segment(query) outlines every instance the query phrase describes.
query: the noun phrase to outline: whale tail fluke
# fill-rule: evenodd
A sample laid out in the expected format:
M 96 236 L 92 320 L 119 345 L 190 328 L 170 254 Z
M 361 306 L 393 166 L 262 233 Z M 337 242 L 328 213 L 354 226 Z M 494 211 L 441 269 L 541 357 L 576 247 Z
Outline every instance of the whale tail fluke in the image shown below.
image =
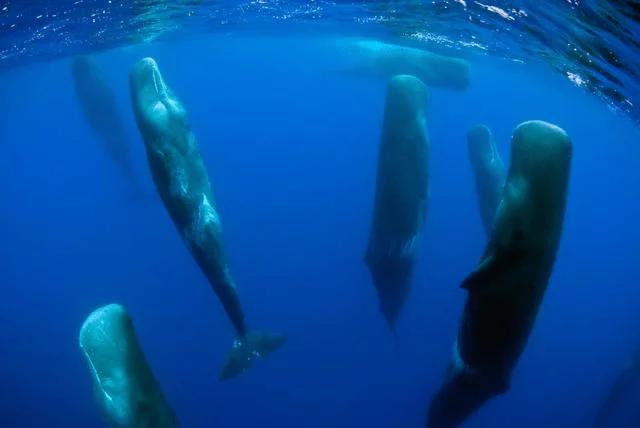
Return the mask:
M 247 333 L 244 337 L 240 337 L 236 339 L 220 373 L 219 380 L 222 381 L 230 379 L 243 373 L 249 369 L 255 361 L 265 357 L 277 350 L 284 344 L 287 336 L 258 331 Z

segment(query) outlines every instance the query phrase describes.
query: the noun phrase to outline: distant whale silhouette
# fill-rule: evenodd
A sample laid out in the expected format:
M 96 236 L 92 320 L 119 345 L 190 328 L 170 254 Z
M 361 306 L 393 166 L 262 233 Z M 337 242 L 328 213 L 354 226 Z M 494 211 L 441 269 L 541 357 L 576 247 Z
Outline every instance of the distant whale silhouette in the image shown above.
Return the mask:
M 634 394 L 634 388 L 640 387 L 640 348 L 637 348 L 624 368 L 615 378 L 613 382 L 597 412 L 595 424 L 595 428 L 603 428 L 612 427 L 612 420 L 626 398 L 629 394 Z M 640 403 L 636 403 L 634 417 L 633 421 L 628 420 L 626 424 L 622 428 L 640 427 Z
M 388 86 L 381 140 L 379 150 L 373 218 L 365 259 L 370 271 L 380 300 L 381 310 L 392 329 L 410 291 L 411 274 L 417 251 L 418 243 L 427 210 L 428 164 L 428 140 L 425 116 L 427 92 L 423 83 L 414 76 L 400 75 L 392 78 Z
M 530 121 L 517 126 L 512 142 L 510 167 L 490 240 L 478 267 L 461 284 L 468 294 L 452 360 L 443 386 L 432 400 L 428 415 L 428 428 L 457 427 L 490 398 L 508 390 L 512 371 L 525 347 L 551 275 L 562 232 L 568 187 L 572 147 L 569 137 L 562 129 L 542 121 Z
M 155 185 L 169 214 L 191 253 L 221 302 L 235 329 L 237 338 L 220 375 L 221 380 L 228 379 L 246 371 L 254 361 L 269 354 L 281 346 L 285 340 L 284 336 L 248 331 L 236 288 L 225 258 L 220 219 L 217 212 L 207 172 L 200 154 L 198 143 L 188 124 L 186 111 L 178 99 L 165 83 L 156 63 L 152 58 L 145 58 L 136 64 L 130 74 L 130 85 L 133 108 L 138 126 L 144 141 L 149 165 Z
M 338 52 L 343 55 L 346 66 L 344 71 L 355 75 L 376 76 L 388 79 L 396 75 L 406 74 L 415 76 L 427 85 L 434 87 L 442 87 L 455 90 L 465 90 L 469 84 L 469 63 L 463 59 L 445 56 L 424 50 L 416 48 L 382 42 L 377 40 L 354 38 L 343 38 L 336 41 Z
M 487 235 L 490 235 L 504 185 L 506 172 L 503 162 L 501 158 L 490 130 L 485 125 L 479 125 L 470 129 L 467 135 L 469 157 L 474 176 L 478 204 L 480 211 L 483 226 Z
M 113 91 L 107 83 L 99 66 L 91 58 L 84 56 L 73 58 L 71 65 L 72 74 L 76 93 L 87 122 L 101 141 L 110 158 L 116 163 L 121 172 L 128 181 L 137 187 L 138 185 L 134 172 L 130 152 L 130 140 L 126 133 Z
M 93 311 L 83 323 L 79 336 L 79 345 L 87 360 L 94 383 L 95 397 L 109 425 L 118 428 L 138 428 L 143 427 L 166 428 L 177 428 L 179 425 L 161 390 L 146 360 L 136 336 L 132 321 L 123 307 L 117 304 L 110 304 Z

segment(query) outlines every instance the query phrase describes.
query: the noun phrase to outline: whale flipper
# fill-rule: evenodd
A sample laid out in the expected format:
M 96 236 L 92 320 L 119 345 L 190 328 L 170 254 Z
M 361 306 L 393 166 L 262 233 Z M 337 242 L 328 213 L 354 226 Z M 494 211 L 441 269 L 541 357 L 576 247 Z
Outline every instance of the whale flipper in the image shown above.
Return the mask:
M 481 288 L 483 284 L 486 284 L 488 280 L 492 277 L 493 273 L 496 269 L 496 262 L 494 256 L 489 256 L 483 259 L 477 269 L 467 276 L 462 282 L 460 287 L 467 290 L 477 290 Z
M 461 284 L 461 288 L 471 291 L 486 291 L 488 287 L 494 288 L 498 286 L 503 282 L 505 275 L 509 275 L 509 270 L 527 256 L 527 251 L 521 250 L 517 243 L 510 247 L 508 247 L 501 251 L 485 256 L 480 262 L 478 267 L 465 278 Z
M 219 380 L 224 381 L 240 375 L 249 369 L 256 360 L 267 356 L 281 347 L 286 340 L 286 336 L 265 332 L 256 331 L 248 333 L 245 337 L 236 339 L 219 375 Z

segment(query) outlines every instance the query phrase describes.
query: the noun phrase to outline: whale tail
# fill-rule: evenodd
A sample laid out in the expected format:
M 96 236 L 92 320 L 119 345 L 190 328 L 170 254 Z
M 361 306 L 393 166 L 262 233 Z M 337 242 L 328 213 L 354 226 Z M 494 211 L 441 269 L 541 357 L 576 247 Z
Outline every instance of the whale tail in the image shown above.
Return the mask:
M 246 334 L 245 336 L 236 338 L 224 364 L 219 376 L 220 381 L 228 380 L 245 372 L 252 366 L 255 361 L 265 357 L 272 353 L 281 347 L 287 339 L 284 335 L 279 335 L 266 332 L 254 331 Z

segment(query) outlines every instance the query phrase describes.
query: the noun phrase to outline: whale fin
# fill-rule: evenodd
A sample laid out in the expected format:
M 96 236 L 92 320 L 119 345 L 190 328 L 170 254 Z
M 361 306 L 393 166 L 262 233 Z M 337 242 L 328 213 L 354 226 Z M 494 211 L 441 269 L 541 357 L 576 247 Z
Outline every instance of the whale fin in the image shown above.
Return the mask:
M 494 255 L 489 255 L 482 260 L 477 268 L 462 281 L 461 288 L 462 288 L 470 291 L 476 289 L 480 288 L 482 284 L 486 283 L 491 274 L 495 269 L 495 260 L 496 260 Z
M 252 366 L 255 361 L 267 356 L 281 347 L 286 340 L 286 336 L 264 332 L 254 331 L 247 334 L 243 337 L 235 338 L 232 349 L 229 353 L 219 376 L 220 381 L 228 380 L 245 372 Z
M 493 289 L 497 286 L 502 283 L 503 274 L 518 264 L 521 259 L 525 256 L 525 250 L 515 245 L 512 249 L 504 250 L 499 251 L 486 256 L 480 263 L 476 270 L 467 276 L 462 283 L 460 287 L 469 291 L 476 290 L 474 291 Z

